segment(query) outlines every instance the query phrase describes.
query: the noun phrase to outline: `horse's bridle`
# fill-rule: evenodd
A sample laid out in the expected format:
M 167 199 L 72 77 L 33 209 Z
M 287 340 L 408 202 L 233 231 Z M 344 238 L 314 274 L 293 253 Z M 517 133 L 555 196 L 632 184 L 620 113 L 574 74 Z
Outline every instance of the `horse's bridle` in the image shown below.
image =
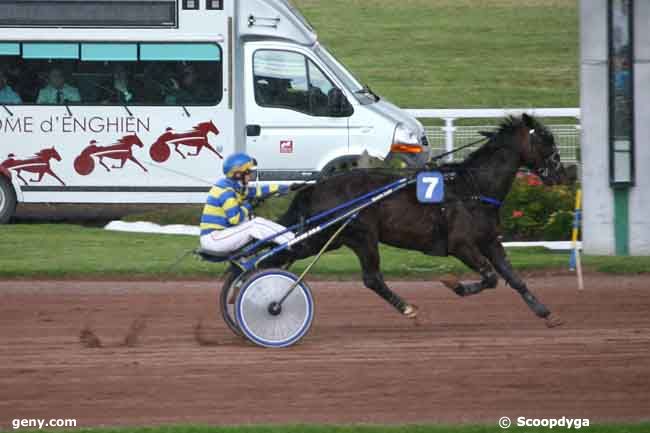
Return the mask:
M 549 178 L 551 174 L 559 171 L 561 167 L 561 158 L 557 146 L 553 143 L 553 151 L 542 160 L 543 166 L 534 170 L 535 173 L 542 178 Z M 536 137 L 536 133 L 535 129 L 531 129 L 528 134 L 532 137 Z M 529 140 L 531 152 L 533 145 L 532 140 Z

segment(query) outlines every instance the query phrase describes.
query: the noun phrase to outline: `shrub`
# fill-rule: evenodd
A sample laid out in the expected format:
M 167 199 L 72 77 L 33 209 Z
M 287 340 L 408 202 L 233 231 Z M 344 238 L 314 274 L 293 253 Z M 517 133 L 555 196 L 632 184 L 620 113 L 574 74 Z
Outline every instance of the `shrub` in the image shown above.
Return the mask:
M 530 174 L 519 174 L 501 210 L 501 219 L 503 235 L 506 240 L 570 240 L 574 211 L 573 213 L 575 191 L 574 186 L 559 185 L 550 187 L 544 186 L 537 176 Z

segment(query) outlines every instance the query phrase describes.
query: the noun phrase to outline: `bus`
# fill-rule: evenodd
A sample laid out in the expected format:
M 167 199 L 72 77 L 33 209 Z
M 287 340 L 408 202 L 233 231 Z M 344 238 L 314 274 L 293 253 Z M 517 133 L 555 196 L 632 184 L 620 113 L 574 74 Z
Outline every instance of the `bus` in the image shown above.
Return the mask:
M 223 159 L 233 152 L 245 151 L 257 158 L 259 181 L 293 182 L 307 180 L 342 165 L 352 164 L 364 153 L 376 158 L 398 158 L 412 166 L 428 161 L 430 152 L 422 124 L 410 115 L 371 91 L 322 45 L 310 24 L 288 0 L 0 0 L 0 223 L 9 221 L 18 203 L 202 203 L 210 186 L 220 174 Z

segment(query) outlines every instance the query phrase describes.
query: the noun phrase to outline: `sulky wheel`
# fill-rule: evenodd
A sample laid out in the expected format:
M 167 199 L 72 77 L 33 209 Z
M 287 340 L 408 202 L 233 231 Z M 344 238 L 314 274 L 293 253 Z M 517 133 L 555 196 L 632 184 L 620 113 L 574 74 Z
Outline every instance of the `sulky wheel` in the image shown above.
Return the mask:
M 158 141 L 154 143 L 151 147 L 149 151 L 151 159 L 156 162 L 161 163 L 166 161 L 169 159 L 171 152 L 169 145 L 166 142 L 158 140 Z
M 280 305 L 279 303 L 298 279 L 296 275 L 281 269 L 270 269 L 257 272 L 248 277 L 244 283 L 238 295 L 235 307 L 235 313 L 237 322 L 241 331 L 250 341 L 260 346 L 277 348 L 290 346 L 296 343 L 307 334 L 313 321 L 314 307 L 313 297 L 309 288 L 304 281 L 299 283 Z
M 239 328 L 235 318 L 235 302 L 240 289 L 245 279 L 246 275 L 234 267 L 231 267 L 226 274 L 219 298 L 219 304 L 221 313 L 224 321 L 234 334 L 244 338 L 244 335 Z
M 83 153 L 74 159 L 74 167 L 77 173 L 84 176 L 90 174 L 94 170 L 95 164 L 93 158 L 89 155 Z

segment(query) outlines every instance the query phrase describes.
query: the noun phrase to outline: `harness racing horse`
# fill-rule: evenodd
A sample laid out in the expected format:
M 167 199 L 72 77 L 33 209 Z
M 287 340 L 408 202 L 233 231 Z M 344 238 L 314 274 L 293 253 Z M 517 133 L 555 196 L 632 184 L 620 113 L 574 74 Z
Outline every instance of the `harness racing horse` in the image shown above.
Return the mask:
M 330 250 L 345 246 L 353 250 L 361 263 L 364 284 L 383 298 L 405 316 L 413 318 L 417 315 L 417 307 L 405 301 L 387 286 L 380 271 L 379 243 L 410 250 L 417 250 L 432 256 L 454 256 L 481 276 L 481 281 L 463 282 L 454 277 L 443 279 L 443 283 L 461 297 L 474 295 L 497 286 L 498 274 L 521 296 L 530 309 L 550 327 L 562 324 L 560 318 L 549 311 L 531 292 L 524 281 L 514 272 L 499 238 L 499 206 L 508 193 L 520 167 L 524 166 L 534 171 L 547 184 L 559 183 L 564 177 L 564 169 L 552 134 L 536 119 L 525 114 L 521 117 L 505 119 L 496 132 L 484 133 L 485 143 L 461 162 L 437 167 L 445 176 L 445 201 L 440 204 L 422 204 L 417 200 L 415 185 L 411 185 L 380 201 L 360 213 L 331 244 Z M 327 178 L 297 193 L 287 212 L 278 222 L 286 226 L 298 223 L 306 217 L 331 208 L 403 177 L 395 173 L 355 170 Z M 279 267 L 316 254 L 336 228 L 332 228 L 262 262 L 261 267 Z
M 105 146 L 97 146 L 95 140 L 91 141 L 89 146 L 84 149 L 74 162 L 74 167 L 77 172 L 82 175 L 89 175 L 94 169 L 94 165 L 93 156 L 98 157 L 100 164 L 109 172 L 112 170 L 104 163 L 103 158 L 115 159 L 120 161 L 120 165 L 112 165 L 113 169 L 122 169 L 128 159 L 133 162 L 146 172 L 148 170 L 133 156 L 132 147 L 135 146 L 142 148 L 144 146 L 139 137 L 135 134 L 130 134 L 123 137 L 118 140 L 116 144 Z
M 210 132 L 218 136 L 219 131 L 212 121 L 206 122 L 202 122 L 193 127 L 191 131 L 183 133 L 177 133 L 173 132 L 172 128 L 167 128 L 165 133 L 162 134 L 150 148 L 150 155 L 153 160 L 160 163 L 164 162 L 170 157 L 170 145 L 173 145 L 176 152 L 184 159 L 188 156 L 198 156 L 203 146 L 222 159 L 222 155 L 209 143 L 207 137 Z M 179 145 L 195 147 L 195 152 L 185 154 L 179 149 Z
M 50 166 L 50 160 L 54 159 L 61 162 L 61 157 L 54 147 L 44 149 L 38 152 L 31 158 L 22 160 L 16 159 L 14 154 L 9 154 L 7 159 L 0 164 L 0 166 L 15 172 L 17 177 L 27 186 L 28 181 L 21 176 L 21 171 L 39 174 L 36 179 L 30 179 L 31 182 L 40 182 L 43 178 L 45 174 L 48 174 L 56 179 L 65 187 L 65 184 L 52 170 Z

